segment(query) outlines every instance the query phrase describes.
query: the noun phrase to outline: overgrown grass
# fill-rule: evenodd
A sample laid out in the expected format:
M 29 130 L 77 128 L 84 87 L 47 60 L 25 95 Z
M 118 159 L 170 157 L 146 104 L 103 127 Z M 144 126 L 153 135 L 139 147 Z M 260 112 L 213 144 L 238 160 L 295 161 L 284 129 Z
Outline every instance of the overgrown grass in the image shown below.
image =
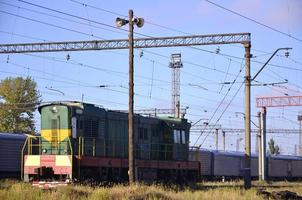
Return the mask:
M 29 184 L 11 180 L 2 180 L 0 183 L 0 199 L 25 200 L 29 199 L 34 200 L 51 200 L 55 199 L 70 200 L 83 199 L 100 200 L 104 199 L 139 200 L 148 199 L 152 200 L 161 199 L 167 200 L 174 199 L 178 200 L 189 199 L 195 200 L 206 199 L 215 199 L 220 200 L 224 199 L 229 200 L 244 199 L 251 200 L 249 199 L 259 200 L 264 198 L 261 196 L 257 195 L 257 188 L 264 188 L 269 191 L 286 190 L 296 192 L 302 195 L 302 183 L 298 183 L 280 182 L 271 184 L 258 182 L 253 183 L 254 187 L 250 190 L 245 190 L 241 187 L 243 183 L 241 182 L 228 182 L 224 183 L 216 182 L 205 182 L 197 184 L 193 187 L 186 187 L 154 185 L 149 186 L 141 184 L 132 186 L 118 185 L 111 187 L 93 187 L 78 185 L 72 185 L 49 190 L 44 190 L 34 187 Z

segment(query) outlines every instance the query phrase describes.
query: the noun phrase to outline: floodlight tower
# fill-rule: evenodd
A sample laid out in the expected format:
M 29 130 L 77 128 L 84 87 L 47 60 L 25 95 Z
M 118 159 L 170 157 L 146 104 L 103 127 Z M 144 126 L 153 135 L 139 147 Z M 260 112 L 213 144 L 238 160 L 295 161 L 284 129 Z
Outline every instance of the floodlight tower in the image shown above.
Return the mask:
M 172 78 L 171 82 L 172 86 L 172 108 L 174 115 L 174 117 L 180 118 L 180 68 L 184 67 L 183 66 L 181 59 L 181 54 L 179 53 L 175 54 L 171 54 L 171 57 L 169 67 L 172 68 Z

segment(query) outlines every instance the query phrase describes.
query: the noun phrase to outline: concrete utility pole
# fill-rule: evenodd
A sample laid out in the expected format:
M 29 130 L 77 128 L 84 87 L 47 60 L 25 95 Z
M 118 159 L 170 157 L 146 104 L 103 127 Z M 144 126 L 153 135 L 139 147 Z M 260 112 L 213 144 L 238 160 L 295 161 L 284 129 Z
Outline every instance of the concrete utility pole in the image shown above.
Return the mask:
M 240 142 L 244 139 L 242 138 L 238 138 L 236 141 L 236 151 L 238 152 L 240 148 L 239 149 L 240 146 Z
M 250 43 L 246 43 L 244 44 L 245 52 L 245 119 L 245 159 L 244 180 L 244 188 L 247 189 L 251 188 L 251 121 L 251 91 L 250 93 L 251 86 L 250 65 L 250 53 L 251 45 Z
M 266 150 L 266 107 L 262 107 L 262 123 L 261 146 L 261 173 L 262 177 L 261 180 L 265 181 L 267 176 L 267 167 Z
M 294 150 L 294 155 L 297 156 L 298 156 L 297 147 L 297 145 L 295 143 Z
M 302 156 L 302 115 L 298 115 L 299 127 L 299 140 L 298 151 L 298 155 L 301 156 Z
M 262 157 L 261 153 L 262 155 L 261 139 L 262 128 L 261 127 L 261 112 L 257 112 L 258 122 L 259 132 L 257 134 L 257 139 L 258 143 L 257 141 L 258 149 L 258 174 L 259 178 L 258 176 L 259 182 L 262 178 L 262 166 L 261 168 L 262 164 Z
M 258 154 L 259 150 L 259 142 L 258 144 L 259 140 L 258 142 L 259 137 L 258 139 L 258 134 L 257 132 L 255 139 L 255 153 Z
M 225 131 L 222 131 L 223 143 L 223 151 L 226 151 L 225 144 Z
M 218 129 L 215 129 L 216 143 L 216 149 L 218 152 Z

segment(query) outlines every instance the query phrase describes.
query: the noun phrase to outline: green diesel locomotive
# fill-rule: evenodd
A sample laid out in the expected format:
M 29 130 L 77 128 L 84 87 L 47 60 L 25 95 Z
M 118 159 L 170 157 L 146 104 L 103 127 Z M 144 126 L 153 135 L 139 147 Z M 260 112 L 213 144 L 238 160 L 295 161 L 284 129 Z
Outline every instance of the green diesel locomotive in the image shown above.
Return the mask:
M 49 180 L 63 181 L 76 179 L 80 180 L 91 179 L 102 181 L 126 181 L 128 177 L 128 116 L 127 112 L 108 110 L 95 105 L 79 102 L 52 102 L 40 106 L 39 111 L 41 114 L 41 136 L 28 138 L 25 147 L 24 155 L 23 178 L 28 181 Z M 135 171 L 137 179 L 143 181 L 172 180 L 192 180 L 198 177 L 199 169 L 199 162 L 188 161 L 189 147 L 189 133 L 190 125 L 185 118 L 157 117 L 147 117 L 135 114 L 134 121 L 135 163 Z

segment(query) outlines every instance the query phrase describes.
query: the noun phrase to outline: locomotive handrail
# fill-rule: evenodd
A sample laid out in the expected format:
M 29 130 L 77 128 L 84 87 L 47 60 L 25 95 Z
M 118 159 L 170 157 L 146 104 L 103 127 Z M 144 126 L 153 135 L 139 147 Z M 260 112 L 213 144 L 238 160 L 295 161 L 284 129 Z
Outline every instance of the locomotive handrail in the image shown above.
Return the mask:
M 26 139 L 22 147 L 21 154 L 21 171 L 20 169 L 21 180 L 23 180 L 23 171 L 24 163 L 23 165 L 24 160 L 23 156 L 24 158 L 24 153 L 25 147 L 28 141 L 28 137 L 26 137 Z
M 70 150 L 70 155 L 74 156 L 73 155 L 73 150 L 70 139 L 68 136 L 68 142 Z
M 43 153 L 41 152 L 43 144 L 50 142 L 48 141 L 44 141 L 42 140 L 43 136 L 37 136 L 33 137 L 27 137 L 26 140 L 22 149 L 22 153 L 24 157 L 24 151 L 27 145 L 27 154 L 30 155 L 40 155 Z M 66 155 L 73 155 L 73 150 L 70 138 L 68 137 L 67 136 L 67 141 L 57 141 L 58 144 L 61 143 L 65 143 L 66 145 L 65 149 L 64 147 L 59 148 L 61 147 L 59 146 L 61 145 L 56 145 L 56 147 L 52 147 L 50 148 L 55 148 L 56 153 L 49 153 L 52 155 L 60 154 L 58 153 L 57 152 L 63 152 L 61 151 L 66 150 Z M 34 143 L 32 142 L 32 138 L 35 138 L 33 139 L 38 140 L 38 142 Z M 54 136 L 53 138 L 55 138 Z

